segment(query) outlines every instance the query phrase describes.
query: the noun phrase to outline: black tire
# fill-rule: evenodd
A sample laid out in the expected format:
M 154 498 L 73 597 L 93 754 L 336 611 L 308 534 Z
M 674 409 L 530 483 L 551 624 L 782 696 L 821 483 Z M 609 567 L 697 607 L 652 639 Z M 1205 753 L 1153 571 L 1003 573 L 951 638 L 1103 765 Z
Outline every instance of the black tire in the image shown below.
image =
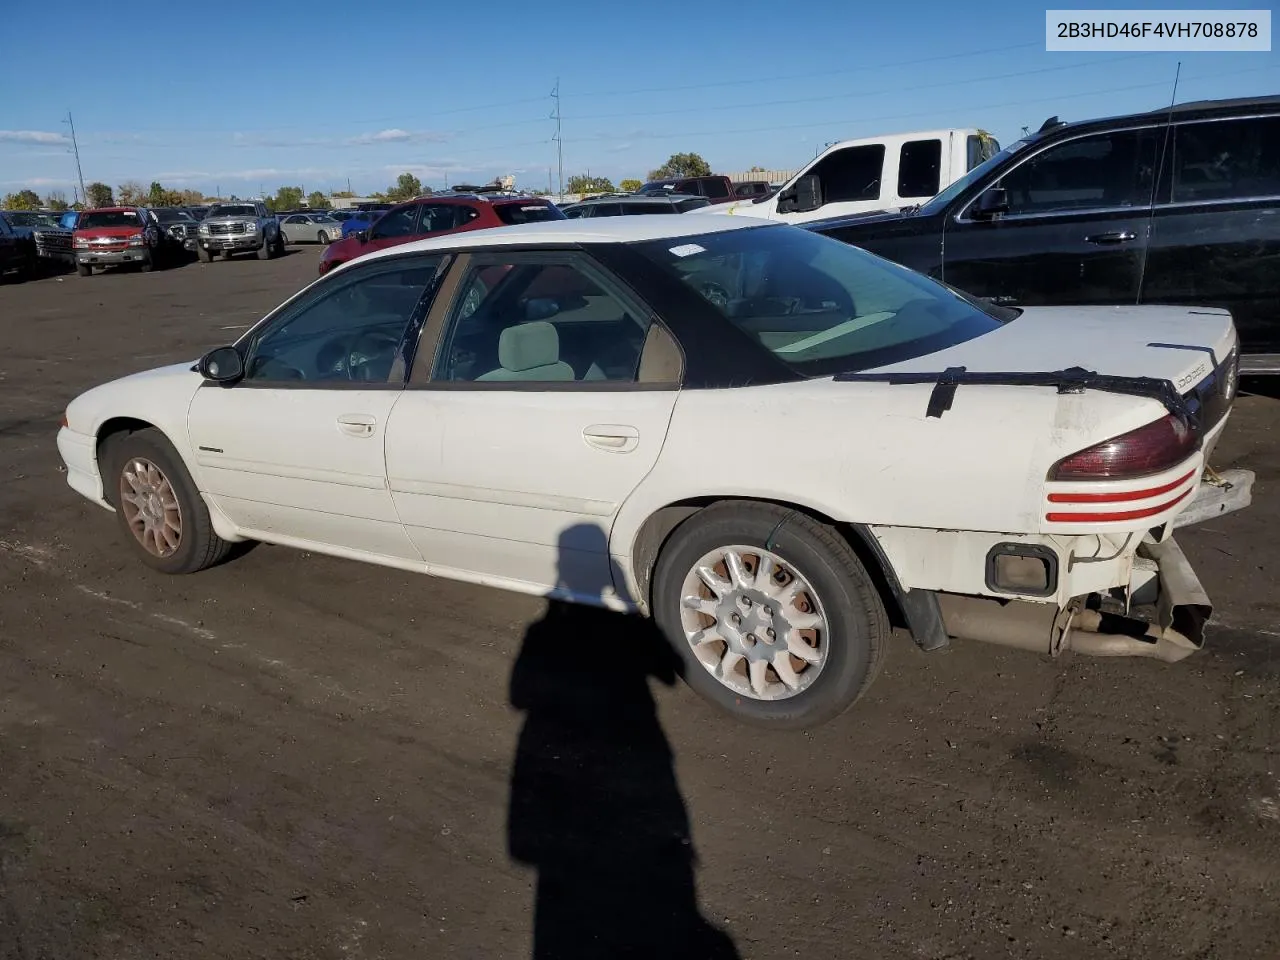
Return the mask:
M 661 549 L 653 575 L 652 608 L 655 621 L 683 664 L 683 677 L 690 687 L 719 708 L 743 721 L 780 729 L 815 727 L 843 713 L 862 696 L 882 667 L 890 624 L 875 583 L 847 542 L 835 530 L 798 511 L 767 503 L 731 501 L 709 506 L 679 526 Z M 766 548 L 795 569 L 811 586 L 827 616 L 826 659 L 819 674 L 808 687 L 786 698 L 771 700 L 754 699 L 723 684 L 698 660 L 686 638 L 681 618 L 682 590 L 686 577 L 703 555 L 730 544 Z
M 276 256 L 284 256 L 288 253 L 286 248 L 287 240 L 282 231 L 277 233 L 276 246 Z
M 92 275 L 92 265 L 81 263 L 76 263 L 77 274 L 82 277 L 88 277 Z
M 221 255 L 224 260 L 229 261 L 233 258 L 234 251 L 229 249 L 221 252 Z
M 272 239 L 268 236 L 264 236 L 262 245 L 256 252 L 257 259 L 262 260 L 269 260 L 273 258 L 275 254 L 275 245 Z
M 213 529 L 208 511 L 180 457 L 162 433 L 153 427 L 114 438 L 103 452 L 105 493 L 116 510 L 117 520 L 123 535 L 139 559 L 152 568 L 167 574 L 190 574 L 214 565 L 226 557 L 233 544 L 220 538 Z M 177 546 L 171 554 L 162 557 L 146 549 L 131 527 L 121 500 L 122 477 L 126 466 L 140 458 L 151 462 L 168 481 L 178 503 L 181 531 Z
M 150 272 L 154 269 L 155 263 L 155 259 L 152 253 L 148 252 L 147 256 L 140 262 L 140 270 L 145 273 Z
M 317 242 L 325 246 L 329 241 L 329 235 L 324 231 L 319 231 L 317 235 Z
M 214 257 L 212 251 L 202 247 L 198 247 L 197 250 L 198 259 L 203 263 L 211 263 Z

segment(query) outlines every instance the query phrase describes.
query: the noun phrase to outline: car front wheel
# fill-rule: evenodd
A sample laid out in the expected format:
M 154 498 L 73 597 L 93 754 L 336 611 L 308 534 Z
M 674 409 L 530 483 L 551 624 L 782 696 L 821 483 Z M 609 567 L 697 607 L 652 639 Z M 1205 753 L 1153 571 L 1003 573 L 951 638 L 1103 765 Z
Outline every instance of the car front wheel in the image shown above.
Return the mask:
M 888 619 L 874 582 L 850 546 L 834 529 L 794 510 L 767 503 L 727 502 L 706 508 L 676 529 L 658 557 L 653 586 L 653 612 L 657 623 L 683 663 L 685 682 L 715 705 L 742 720 L 778 728 L 814 727 L 846 711 L 865 691 L 880 669 L 889 630 Z
M 214 532 L 208 511 L 181 459 L 166 438 L 156 429 L 145 429 L 117 439 L 107 447 L 104 458 L 110 465 L 110 472 L 103 471 L 110 484 L 109 491 L 121 527 L 139 559 L 153 568 L 169 574 L 193 573 L 212 565 L 225 557 L 231 545 Z

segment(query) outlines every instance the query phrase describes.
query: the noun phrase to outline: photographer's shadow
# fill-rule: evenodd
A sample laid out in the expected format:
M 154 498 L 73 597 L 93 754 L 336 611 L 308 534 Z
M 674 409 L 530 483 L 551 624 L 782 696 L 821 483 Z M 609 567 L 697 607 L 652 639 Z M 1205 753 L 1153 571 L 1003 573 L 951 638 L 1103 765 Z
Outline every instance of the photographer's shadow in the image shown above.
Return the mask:
M 694 876 L 696 861 L 687 812 L 676 780 L 671 749 L 659 723 L 649 685 L 651 676 L 670 686 L 677 677 L 677 659 L 647 620 L 551 599 L 545 616 L 528 628 L 511 676 L 510 704 L 526 714 L 512 775 L 508 828 L 509 854 L 537 871 L 533 960 L 578 960 L 631 957 L 710 960 L 738 957 L 731 940 L 699 914 Z M 601 528 L 585 524 L 568 529 L 560 538 L 560 585 L 600 596 L 612 583 L 583 583 L 579 558 L 593 554 L 607 558 L 607 540 Z

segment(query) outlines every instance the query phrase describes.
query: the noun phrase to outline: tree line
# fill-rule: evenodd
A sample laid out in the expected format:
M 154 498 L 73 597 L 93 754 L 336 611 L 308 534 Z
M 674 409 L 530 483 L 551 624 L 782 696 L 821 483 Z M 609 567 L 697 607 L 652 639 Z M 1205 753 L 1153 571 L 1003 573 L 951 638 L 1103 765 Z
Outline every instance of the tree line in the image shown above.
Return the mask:
M 712 172 L 710 165 L 698 153 L 673 153 L 664 164 L 648 172 L 647 179 L 651 181 L 656 180 L 691 177 L 709 176 Z M 584 174 L 570 177 L 566 185 L 567 193 L 580 194 L 624 192 L 629 193 L 639 190 L 643 185 L 642 180 L 631 178 L 621 180 L 616 188 L 609 178 Z

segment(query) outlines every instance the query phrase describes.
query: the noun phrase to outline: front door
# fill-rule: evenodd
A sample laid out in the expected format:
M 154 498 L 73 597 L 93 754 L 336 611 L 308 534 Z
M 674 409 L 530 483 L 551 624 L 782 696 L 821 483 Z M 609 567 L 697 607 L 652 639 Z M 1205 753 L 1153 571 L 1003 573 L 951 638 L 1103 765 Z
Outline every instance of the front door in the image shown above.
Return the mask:
M 246 376 L 230 388 L 207 383 L 197 393 L 189 412 L 189 429 L 203 492 L 247 534 L 269 541 L 321 547 L 406 561 L 421 560 L 397 518 L 386 482 L 383 442 L 390 415 L 402 393 L 406 350 L 424 310 L 439 257 L 379 259 L 333 276 L 251 332 L 239 346 L 246 357 Z
M 677 394 L 678 375 L 641 362 L 668 335 L 647 313 L 584 254 L 473 254 L 445 283 L 456 291 L 447 312 L 438 304 L 427 327 L 439 326 L 430 356 L 426 336 L 407 389 L 392 413 L 387 435 L 387 475 L 398 514 L 432 572 L 524 591 L 614 605 L 624 587 L 609 556 L 608 539 L 618 509 L 654 465 L 663 445 Z
M 942 280 L 968 292 L 1007 305 L 1084 304 L 1132 304 L 1137 303 L 1147 245 L 1153 183 L 1161 128 L 1151 127 L 1086 135 L 1058 143 L 1028 157 L 989 186 L 1003 186 L 1008 194 L 1009 212 L 989 220 L 975 216 L 973 202 L 944 220 Z

